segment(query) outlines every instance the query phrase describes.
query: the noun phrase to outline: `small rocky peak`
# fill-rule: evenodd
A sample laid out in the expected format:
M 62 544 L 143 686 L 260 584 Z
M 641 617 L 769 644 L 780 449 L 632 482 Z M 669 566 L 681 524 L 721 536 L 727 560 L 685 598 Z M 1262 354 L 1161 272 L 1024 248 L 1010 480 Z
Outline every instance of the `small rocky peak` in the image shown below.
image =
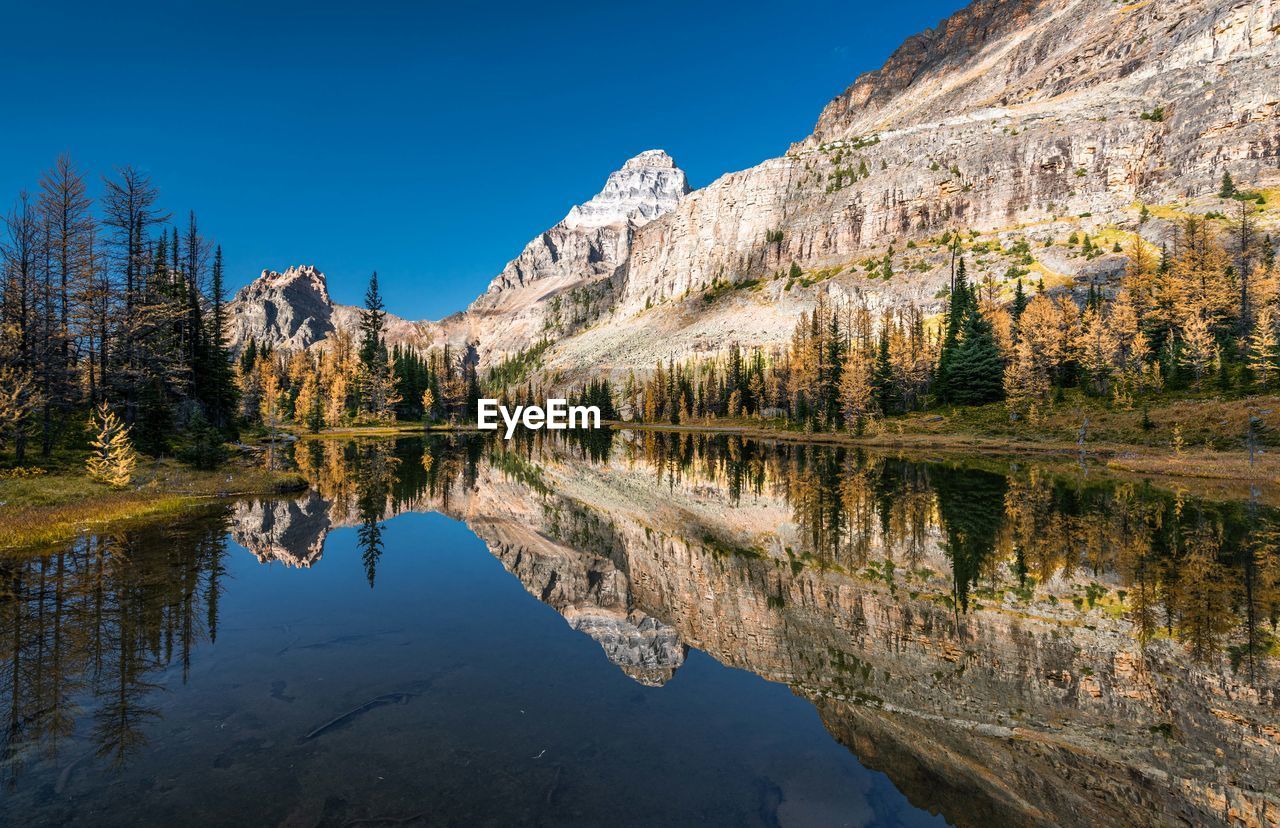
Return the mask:
M 625 162 L 621 170 L 652 168 L 659 169 L 677 169 L 673 158 L 662 149 L 653 149 L 642 152 Z
M 563 223 L 571 229 L 601 227 L 618 224 L 644 225 L 673 209 L 690 190 L 684 171 L 677 167 L 672 157 L 663 150 L 653 149 L 641 153 L 626 161 L 622 168 L 610 174 L 601 192 L 585 203 L 572 208 Z
M 331 304 L 325 274 L 313 265 L 289 266 L 283 273 L 264 268 L 258 278 L 237 293 L 236 300 L 242 301 L 273 294 L 287 294 L 294 296 L 310 294 L 321 303 L 327 305 Z
M 233 350 L 237 350 L 250 340 L 290 349 L 306 348 L 325 337 L 333 328 L 332 318 L 334 307 L 329 295 L 324 273 L 311 265 L 291 267 L 282 272 L 263 270 L 260 276 L 237 293 L 233 305 L 228 340 Z

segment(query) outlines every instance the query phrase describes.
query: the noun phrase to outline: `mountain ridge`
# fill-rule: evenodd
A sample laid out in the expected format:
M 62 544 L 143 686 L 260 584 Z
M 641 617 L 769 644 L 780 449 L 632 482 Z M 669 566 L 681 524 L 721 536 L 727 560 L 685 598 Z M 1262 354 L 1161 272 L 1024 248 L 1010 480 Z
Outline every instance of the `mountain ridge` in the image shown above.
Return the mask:
M 572 206 L 563 220 L 534 238 L 491 281 L 488 287 L 467 308 L 436 321 L 413 322 L 388 313 L 387 343 L 419 346 L 448 344 L 464 349 L 481 345 L 483 357 L 506 345 L 515 350 L 548 329 L 547 313 L 555 297 L 607 278 L 627 255 L 634 232 L 669 211 L 690 191 L 686 175 L 665 151 L 651 148 L 632 157 L 608 176 L 602 190 L 583 204 Z M 354 330 L 360 308 L 332 303 L 324 274 L 311 265 L 301 265 L 280 272 L 264 269 L 259 277 L 239 291 L 231 304 L 230 345 L 237 351 L 251 340 L 294 349 L 320 344 L 338 327 Z M 502 331 L 487 323 L 494 318 L 502 319 Z
M 948 271 L 948 255 L 928 240 L 947 229 L 967 228 L 990 236 L 998 246 L 1035 242 L 1036 266 L 1052 287 L 1123 270 L 1123 258 L 1085 259 L 1052 245 L 1070 232 L 1096 233 L 1123 225 L 1159 245 L 1172 226 L 1161 218 L 1136 226 L 1137 204 L 1185 201 L 1210 194 L 1224 170 L 1242 182 L 1271 183 L 1280 153 L 1280 93 L 1265 79 L 1280 71 L 1280 4 L 1276 0 L 1112 3 L 1105 0 L 979 0 L 926 31 L 908 38 L 879 69 L 864 73 L 820 112 L 812 133 L 783 154 L 692 191 L 665 152 L 650 158 L 651 185 L 638 221 L 619 221 L 604 197 L 626 166 L 611 175 L 600 195 L 570 210 L 564 221 L 536 236 L 465 311 L 436 322 L 406 323 L 399 332 L 419 347 L 447 344 L 475 349 L 482 366 L 548 339 L 544 368 L 567 381 L 598 372 L 616 375 L 738 343 L 769 348 L 784 342 L 796 318 L 822 295 L 882 308 L 909 302 L 934 310 Z M 971 273 L 1007 290 L 1011 265 L 998 254 L 971 261 Z M 894 247 L 903 260 L 891 282 L 874 281 L 866 262 Z M 803 278 L 784 278 L 795 263 Z

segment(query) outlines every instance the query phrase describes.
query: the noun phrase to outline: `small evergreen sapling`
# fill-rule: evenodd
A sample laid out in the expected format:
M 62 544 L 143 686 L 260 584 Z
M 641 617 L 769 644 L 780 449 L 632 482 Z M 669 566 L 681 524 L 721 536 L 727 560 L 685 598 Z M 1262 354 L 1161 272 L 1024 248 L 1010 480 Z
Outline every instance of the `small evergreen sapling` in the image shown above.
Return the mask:
M 1220 189 L 1218 194 L 1219 198 L 1232 198 L 1237 194 L 1237 190 L 1229 171 L 1224 171 L 1221 181 Z

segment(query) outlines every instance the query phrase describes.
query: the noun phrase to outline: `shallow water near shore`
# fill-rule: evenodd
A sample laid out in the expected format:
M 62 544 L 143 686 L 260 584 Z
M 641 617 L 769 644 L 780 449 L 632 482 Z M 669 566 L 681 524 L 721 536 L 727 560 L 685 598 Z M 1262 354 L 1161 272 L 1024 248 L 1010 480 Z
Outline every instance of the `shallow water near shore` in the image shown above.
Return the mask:
M 84 537 L 57 554 L 0 561 L 0 695 L 6 707 L 0 821 L 10 824 L 533 825 L 777 825 L 1084 824 L 1115 817 L 1152 825 L 1178 819 L 1264 824 L 1276 814 L 1280 748 L 1274 621 L 1280 600 L 1274 513 L 1248 503 L 1201 503 L 1146 487 L 1053 477 L 1030 467 L 914 462 L 829 446 L 772 445 L 738 438 L 645 433 L 587 441 L 424 438 L 301 442 L 292 459 L 314 488 L 294 496 L 244 501 L 178 522 Z

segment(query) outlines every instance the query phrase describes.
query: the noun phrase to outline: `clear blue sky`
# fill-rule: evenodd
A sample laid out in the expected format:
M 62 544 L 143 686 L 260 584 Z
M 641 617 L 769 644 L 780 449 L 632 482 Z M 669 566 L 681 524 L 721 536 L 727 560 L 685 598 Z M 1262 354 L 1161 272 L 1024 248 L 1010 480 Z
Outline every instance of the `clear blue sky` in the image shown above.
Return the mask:
M 117 166 L 130 163 L 152 174 L 165 208 L 180 216 L 195 208 L 204 230 L 224 247 L 230 285 L 236 289 L 265 269 L 312 262 L 328 273 L 335 300 L 358 304 L 370 270 L 379 271 L 391 311 L 413 318 L 436 318 L 464 307 L 526 242 L 598 190 L 609 172 L 640 150 L 664 147 L 698 186 L 783 152 L 789 143 L 807 136 L 823 105 L 863 71 L 877 67 L 906 36 L 935 24 L 964 1 L 896 3 L 777 2 L 415 3 L 132 2 L 120 3 L 0 1 L 7 36 L 0 50 L 0 76 L 6 79 L 0 117 L 0 202 L 5 207 L 65 150 L 96 180 Z

